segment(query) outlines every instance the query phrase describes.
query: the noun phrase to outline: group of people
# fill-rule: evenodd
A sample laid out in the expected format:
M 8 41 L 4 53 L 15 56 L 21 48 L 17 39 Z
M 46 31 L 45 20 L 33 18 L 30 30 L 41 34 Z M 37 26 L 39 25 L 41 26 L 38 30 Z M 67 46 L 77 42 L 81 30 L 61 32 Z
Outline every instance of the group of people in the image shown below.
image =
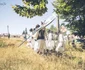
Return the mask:
M 41 22 L 41 26 L 40 25 L 36 25 L 36 26 L 33 30 L 31 27 L 30 31 L 30 35 L 29 33 L 30 39 L 29 37 L 27 46 L 29 46 L 35 51 L 39 54 L 46 54 L 46 53 L 55 51 L 57 53 L 62 53 L 64 50 L 64 41 L 63 34 L 61 32 L 57 33 L 56 32 L 54 33 L 53 31 L 49 30 L 47 31 L 45 27 L 42 26 L 44 26 L 44 24 L 45 23 Z M 43 27 L 42 29 L 39 30 L 34 34 L 33 35 L 33 31 L 38 29 L 40 27 Z

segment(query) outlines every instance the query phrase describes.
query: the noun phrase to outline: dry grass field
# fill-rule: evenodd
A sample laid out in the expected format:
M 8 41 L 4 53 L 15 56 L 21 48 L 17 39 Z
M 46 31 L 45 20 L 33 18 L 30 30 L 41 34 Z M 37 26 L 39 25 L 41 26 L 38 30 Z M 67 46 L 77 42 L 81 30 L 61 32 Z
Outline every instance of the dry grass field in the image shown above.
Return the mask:
M 22 46 L 18 47 L 17 46 L 23 41 L 19 39 L 10 38 L 12 39 L 2 38 L 0 38 L 0 70 L 85 70 L 85 50 L 80 47 L 79 49 L 79 47 L 76 49 L 75 49 L 68 45 L 66 45 L 66 50 L 63 55 L 62 57 L 58 57 L 53 54 L 51 55 L 46 55 L 48 56 L 43 55 L 43 56 L 38 54 L 31 49 L 30 47 L 26 47 L 26 43 L 25 42 Z

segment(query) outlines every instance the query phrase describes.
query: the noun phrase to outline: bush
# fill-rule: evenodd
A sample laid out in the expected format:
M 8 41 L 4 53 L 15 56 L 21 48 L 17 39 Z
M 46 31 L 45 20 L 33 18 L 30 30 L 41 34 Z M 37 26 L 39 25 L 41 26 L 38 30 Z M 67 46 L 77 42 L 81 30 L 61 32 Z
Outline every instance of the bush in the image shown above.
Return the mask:
M 6 47 L 6 43 L 3 42 L 3 40 L 0 40 L 0 47 Z

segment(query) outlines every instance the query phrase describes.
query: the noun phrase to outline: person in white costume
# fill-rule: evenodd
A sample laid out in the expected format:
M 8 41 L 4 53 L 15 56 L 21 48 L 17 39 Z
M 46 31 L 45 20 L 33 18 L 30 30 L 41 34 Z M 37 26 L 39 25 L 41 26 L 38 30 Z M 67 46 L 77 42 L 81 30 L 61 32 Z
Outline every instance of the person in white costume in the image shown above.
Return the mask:
M 34 45 L 35 41 L 34 42 L 32 31 L 33 33 L 33 29 L 31 27 L 30 32 L 29 36 L 30 36 L 28 40 L 26 41 L 28 41 L 27 46 L 29 46 L 33 49 L 34 49 Z
M 58 44 L 55 50 L 58 54 L 58 52 L 61 53 L 64 51 L 64 40 L 63 35 L 60 31 L 59 33 L 58 40 Z
M 47 44 L 47 48 L 49 51 L 53 50 L 54 46 L 53 35 L 52 31 L 50 29 L 48 32 L 48 40 L 46 46 Z
M 38 32 L 36 32 L 33 37 L 34 37 L 35 41 L 34 47 L 34 51 L 37 52 L 39 51 L 38 40 L 37 42 Z M 41 26 L 37 24 L 35 29 L 37 29 Z
M 37 53 L 41 54 L 44 54 L 46 51 L 46 42 L 45 41 L 47 37 L 47 34 L 45 28 L 44 28 L 38 31 L 37 43 L 38 41 L 39 52 Z M 43 26 L 43 23 L 40 24 Z

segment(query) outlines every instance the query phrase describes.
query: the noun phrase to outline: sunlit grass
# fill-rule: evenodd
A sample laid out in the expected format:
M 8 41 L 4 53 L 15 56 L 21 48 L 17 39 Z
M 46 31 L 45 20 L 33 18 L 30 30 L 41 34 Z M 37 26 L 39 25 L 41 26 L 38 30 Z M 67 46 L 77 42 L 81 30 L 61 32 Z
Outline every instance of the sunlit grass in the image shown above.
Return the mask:
M 82 51 L 84 52 L 74 49 L 71 45 L 70 47 L 67 43 L 66 48 L 66 50 L 63 55 L 62 57 L 58 57 L 53 54 L 54 55 L 50 55 L 46 56 L 40 55 L 33 51 L 30 47 L 26 47 L 26 43 L 25 42 L 22 46 L 18 47 L 17 46 L 22 42 L 21 40 L 13 39 L 2 39 L 7 45 L 7 47 L 4 47 L 0 48 L 0 70 L 84 70 L 85 68 L 85 55 L 84 57 L 85 53 L 85 50 Z M 15 45 L 12 45 L 13 44 Z

